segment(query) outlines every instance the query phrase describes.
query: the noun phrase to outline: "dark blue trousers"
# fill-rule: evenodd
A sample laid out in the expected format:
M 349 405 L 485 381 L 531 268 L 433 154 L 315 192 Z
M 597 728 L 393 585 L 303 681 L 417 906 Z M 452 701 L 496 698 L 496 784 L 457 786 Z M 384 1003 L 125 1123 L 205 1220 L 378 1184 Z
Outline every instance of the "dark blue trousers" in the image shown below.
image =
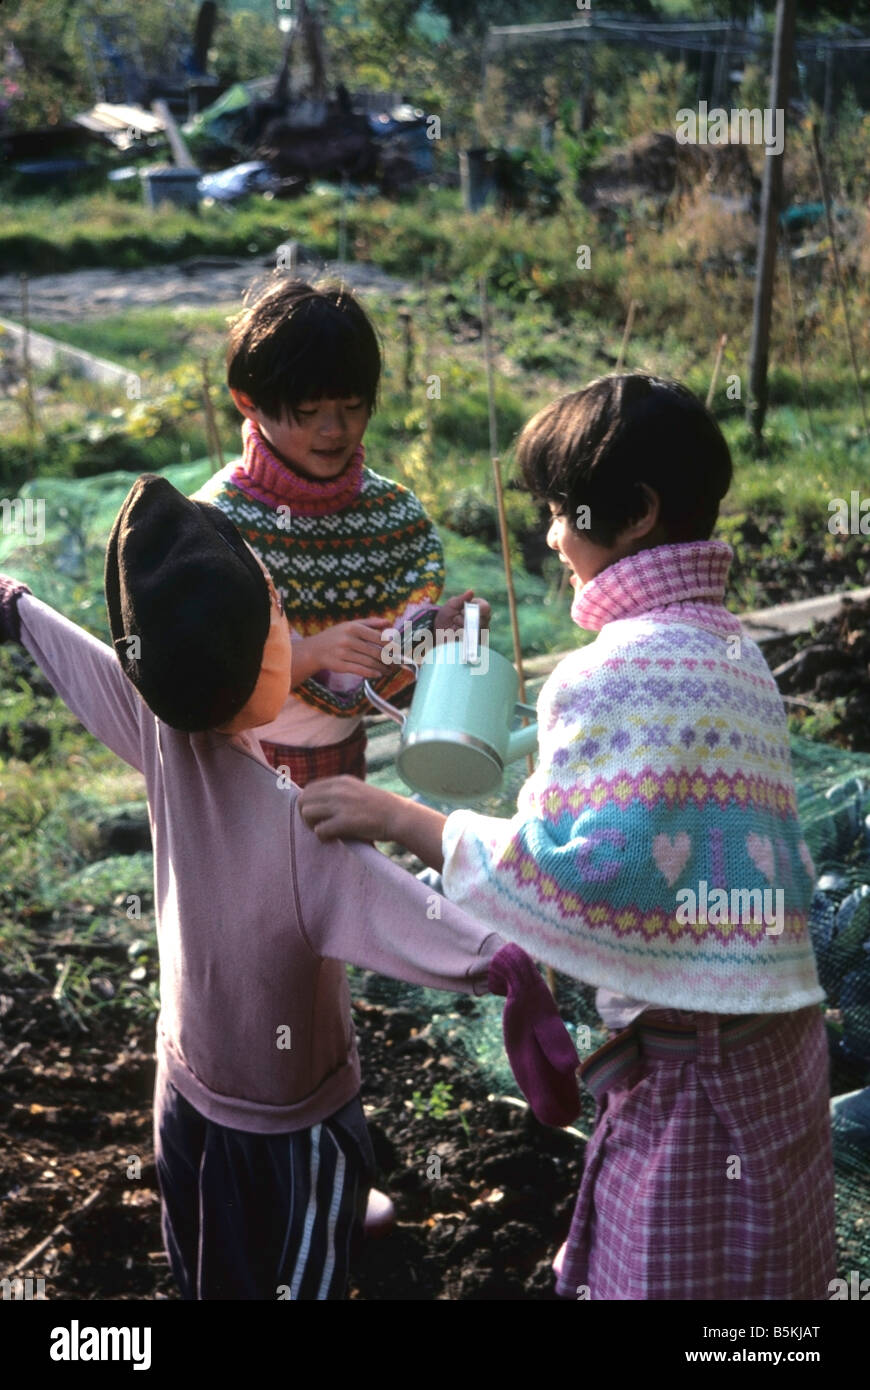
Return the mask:
M 179 1094 L 158 1068 L 154 1116 L 155 1156 L 162 1203 L 162 1223 L 165 1248 L 183 1297 L 190 1300 L 339 1300 L 345 1297 L 349 1266 L 361 1237 L 375 1164 L 359 1096 L 322 1123 L 301 1131 L 265 1135 L 228 1128 L 207 1120 Z

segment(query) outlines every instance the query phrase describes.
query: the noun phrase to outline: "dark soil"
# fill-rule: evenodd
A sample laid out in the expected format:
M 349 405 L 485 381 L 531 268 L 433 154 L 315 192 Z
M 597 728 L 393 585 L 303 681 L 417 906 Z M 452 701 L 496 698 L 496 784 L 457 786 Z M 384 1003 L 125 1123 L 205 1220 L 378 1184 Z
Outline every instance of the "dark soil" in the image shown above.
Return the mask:
M 513 1099 L 488 1098 L 485 1083 L 439 1043 L 421 1013 L 359 999 L 354 1003 L 364 1078 L 363 1096 L 383 1186 L 395 1199 L 399 1224 L 390 1236 L 367 1242 L 352 1284 L 350 1298 L 372 1300 L 553 1299 L 550 1260 L 567 1231 L 579 1180 L 583 1146 L 577 1135 L 541 1126 Z M 0 1205 L 4 1274 L 45 1278 L 45 1295 L 52 1299 L 173 1299 L 179 1296 L 162 1249 L 157 1184 L 151 1144 L 151 1098 L 154 1076 L 151 1033 L 104 1030 L 83 1034 L 50 997 L 57 949 L 47 944 L 32 951 L 33 971 L 21 977 L 0 969 L 3 1087 L 0 1099 Z M 460 996 L 452 1007 L 469 1016 L 477 1007 L 473 1000 Z M 443 1114 L 432 1101 L 433 1092 L 445 1098 Z
M 844 601 L 838 614 L 828 622 L 815 625 L 811 633 L 777 640 L 765 645 L 765 653 L 790 712 L 817 714 L 823 710 L 833 717 L 829 740 L 853 751 L 870 752 L 870 601 L 860 602 Z

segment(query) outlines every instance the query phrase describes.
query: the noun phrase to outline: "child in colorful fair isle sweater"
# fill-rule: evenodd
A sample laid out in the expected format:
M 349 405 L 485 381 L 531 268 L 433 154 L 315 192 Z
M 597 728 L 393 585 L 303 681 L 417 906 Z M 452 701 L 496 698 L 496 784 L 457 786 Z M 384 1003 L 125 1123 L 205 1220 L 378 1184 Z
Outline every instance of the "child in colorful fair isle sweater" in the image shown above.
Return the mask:
M 296 785 L 340 772 L 365 777 L 364 714 L 372 711 L 362 689 L 366 677 L 387 698 L 412 685 L 407 669 L 384 663 L 383 631 L 411 624 L 406 643 L 420 629 L 460 626 L 464 594 L 437 608 L 443 584 L 443 555 L 438 535 L 412 492 L 364 467 L 363 435 L 375 406 L 382 359 L 374 327 L 355 297 L 341 286 L 318 288 L 282 277 L 256 296 L 232 324 L 227 356 L 229 388 L 243 416 L 243 455 L 212 478 L 195 496 L 224 510 L 275 579 L 293 637 L 293 688 L 277 718 L 256 733 L 272 767 L 287 767 Z
M 315 778 L 344 773 L 364 778 L 366 739 L 362 716 L 372 709 L 362 690 L 367 677 L 379 693 L 401 704 L 413 691 L 411 675 L 404 667 L 384 664 L 382 635 L 386 629 L 411 627 L 402 637 L 412 648 L 418 630 L 460 625 L 464 595 L 437 607 L 443 584 L 443 557 L 439 537 L 413 493 L 364 467 L 363 437 L 376 403 L 382 359 L 375 329 L 358 301 L 342 286 L 318 288 L 281 276 L 254 297 L 232 324 L 227 354 L 228 386 L 243 417 L 243 455 L 216 475 L 195 495 L 226 513 L 274 578 L 293 637 L 293 685 L 277 717 L 255 732 L 266 761 L 302 787 Z M 393 1206 L 383 1193 L 372 1191 L 365 1227 L 369 1233 L 389 1228 Z
M 580 1068 L 598 1106 L 569 1238 L 554 1263 L 561 1296 L 600 1299 L 825 1299 L 835 1268 L 833 1173 L 828 1113 L 828 1063 L 819 983 L 806 922 L 815 873 L 798 821 L 784 708 L 763 656 L 722 603 L 732 551 L 709 537 L 732 475 L 729 451 L 718 426 L 700 402 L 679 384 L 640 374 L 604 378 L 551 404 L 526 424 L 517 451 L 527 486 L 551 505 L 550 545 L 571 570 L 574 621 L 599 637 L 558 664 L 539 696 L 540 760 L 509 821 L 458 810 L 448 817 L 377 789 L 324 781 L 302 793 L 301 814 L 325 838 L 341 834 L 399 841 L 443 873 L 444 893 L 554 968 L 598 987 L 597 1006 L 613 1037 Z

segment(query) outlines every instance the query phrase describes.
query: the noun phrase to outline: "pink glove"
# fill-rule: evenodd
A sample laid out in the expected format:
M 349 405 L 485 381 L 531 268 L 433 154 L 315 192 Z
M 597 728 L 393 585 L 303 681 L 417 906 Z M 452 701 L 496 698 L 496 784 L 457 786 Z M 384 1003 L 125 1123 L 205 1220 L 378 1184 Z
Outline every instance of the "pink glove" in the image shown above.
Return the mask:
M 28 586 L 6 575 L 0 574 L 0 644 L 11 640 L 16 642 L 20 641 L 20 621 L 17 610 L 18 600 L 21 595 L 32 593 Z
M 570 1123 L 580 1112 L 579 1088 L 576 1075 L 579 1059 L 552 995 L 531 958 L 516 944 L 507 944 L 490 960 L 488 984 L 491 992 L 507 997 L 503 1015 L 505 1048 L 515 1077 L 536 1118 L 543 1123 L 560 1126 Z

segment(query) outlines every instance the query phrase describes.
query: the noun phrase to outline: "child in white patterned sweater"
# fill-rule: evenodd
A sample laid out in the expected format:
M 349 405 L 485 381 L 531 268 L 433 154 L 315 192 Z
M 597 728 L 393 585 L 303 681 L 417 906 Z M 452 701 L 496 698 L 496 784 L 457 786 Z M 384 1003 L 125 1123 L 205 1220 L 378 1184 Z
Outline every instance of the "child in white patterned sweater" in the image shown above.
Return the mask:
M 763 657 L 722 603 L 731 550 L 709 538 L 732 475 L 729 450 L 714 419 L 689 391 L 675 383 L 640 374 L 602 379 L 553 403 L 527 424 L 517 451 L 528 487 L 551 504 L 549 543 L 571 569 L 574 620 L 600 637 L 559 664 L 539 697 L 540 761 L 509 821 L 459 811 L 448 816 L 384 792 L 336 779 L 305 791 L 301 812 L 318 833 L 398 840 L 443 873 L 445 894 L 554 967 L 598 987 L 598 1009 L 615 1036 L 582 1067 L 599 1109 L 569 1238 L 557 1263 L 559 1293 L 599 1299 L 825 1298 L 835 1259 L 827 1058 L 819 985 L 806 921 L 815 872 L 798 823 L 784 708 Z

